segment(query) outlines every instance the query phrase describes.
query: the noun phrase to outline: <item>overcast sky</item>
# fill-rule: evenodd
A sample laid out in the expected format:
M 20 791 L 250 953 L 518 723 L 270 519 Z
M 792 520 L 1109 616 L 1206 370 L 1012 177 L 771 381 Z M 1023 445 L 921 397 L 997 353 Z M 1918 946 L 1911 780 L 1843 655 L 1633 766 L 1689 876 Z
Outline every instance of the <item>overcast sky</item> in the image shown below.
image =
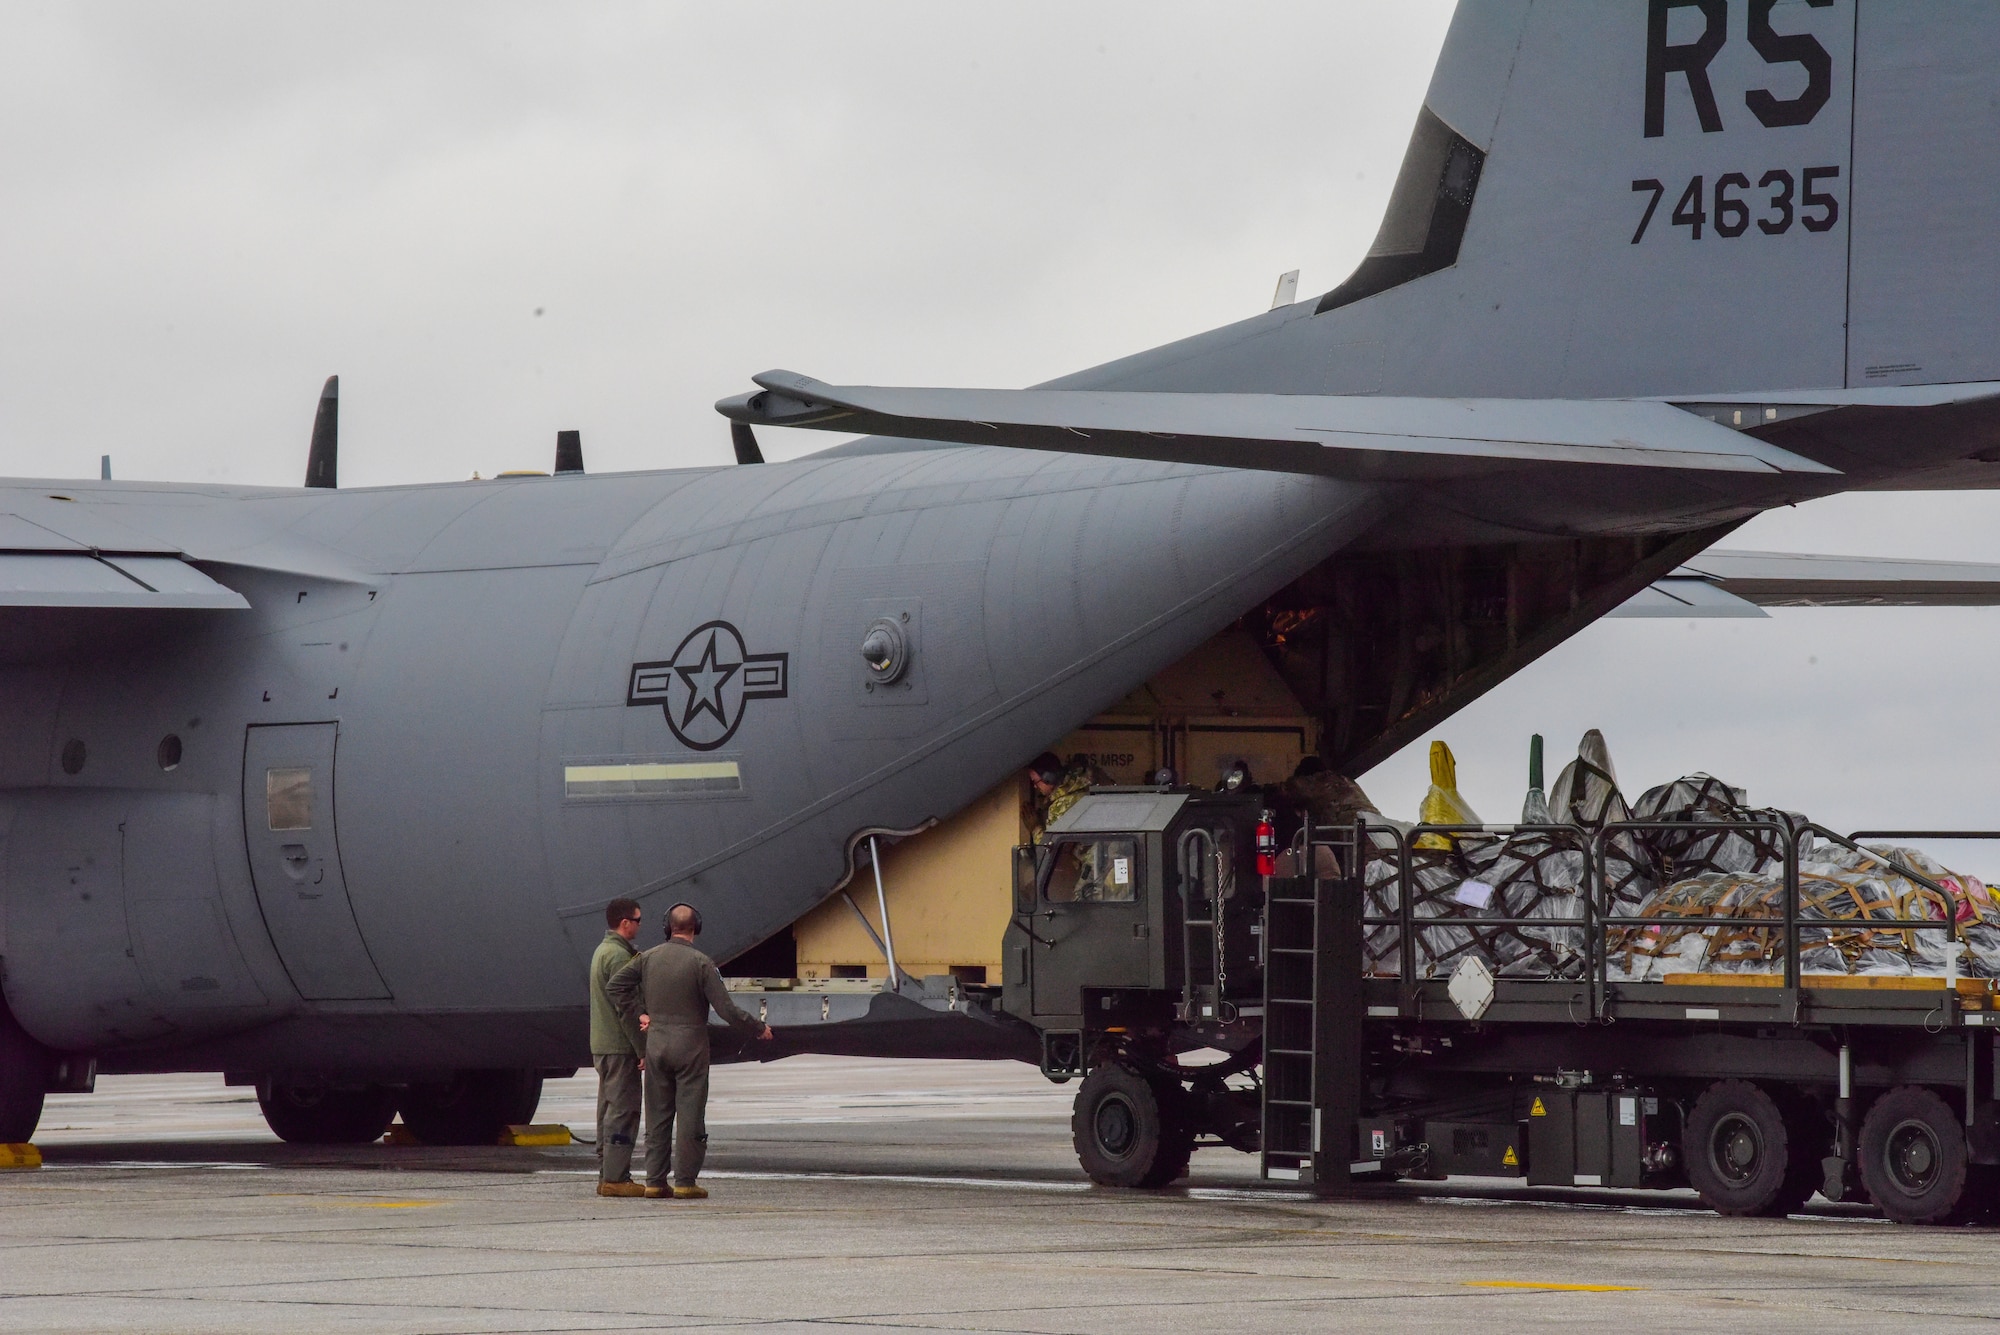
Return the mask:
M 314 400 L 327 373 L 343 376 L 341 481 L 349 485 L 434 481 L 548 463 L 557 428 L 580 427 L 592 471 L 725 463 L 728 433 L 710 405 L 775 365 L 838 381 L 1022 385 L 1255 313 L 1284 269 L 1303 269 L 1302 295 L 1344 278 L 1371 239 L 1450 12 L 1437 0 L 1293 5 L 1059 4 L 96 4 L 1 2 L 0 71 L 0 474 L 92 477 L 108 452 L 120 477 L 294 485 L 301 477 Z M 1602 726 L 1629 791 L 1699 768 L 1831 822 L 1998 824 L 2000 611 L 1800 611 L 1757 622 L 1613 622 L 1594 627 L 1447 724 L 1469 798 L 1491 820 L 1517 813 L 1529 731 L 1549 734 L 1553 772 L 1584 727 Z M 1918 496 L 1827 501 L 1753 521 L 1729 546 L 2000 561 L 2000 498 Z M 1411 816 L 1424 784 L 1421 744 L 1364 779 L 1384 807 Z M 772 433 L 774 458 L 827 443 Z

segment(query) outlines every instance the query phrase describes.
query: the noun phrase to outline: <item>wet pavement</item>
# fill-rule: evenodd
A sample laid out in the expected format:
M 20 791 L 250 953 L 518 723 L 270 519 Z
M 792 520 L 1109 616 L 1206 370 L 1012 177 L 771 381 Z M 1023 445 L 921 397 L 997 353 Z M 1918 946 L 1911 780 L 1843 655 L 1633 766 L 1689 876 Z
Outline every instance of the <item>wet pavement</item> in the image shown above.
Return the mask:
M 1070 1092 L 1015 1064 L 798 1059 L 716 1070 L 708 1202 L 599 1199 L 589 1144 L 547 1149 L 317 1148 L 284 1146 L 266 1132 L 251 1093 L 212 1076 L 105 1077 L 95 1095 L 52 1098 L 39 1137 L 47 1167 L 0 1175 L 0 1329 L 11 1331 L 300 1331 L 489 1332 L 641 1330 L 1062 1332 L 1531 1329 L 1669 1323 L 1677 1330 L 1989 1329 L 2000 1316 L 2000 1231 L 1893 1227 L 1859 1207 L 1820 1207 L 1787 1220 L 1721 1220 L 1687 1194 L 1539 1191 L 1504 1182 L 1403 1183 L 1332 1202 L 1256 1178 L 1254 1158 L 1219 1149 L 1198 1152 L 1189 1184 L 1160 1194 L 1094 1189 L 1078 1173 L 1067 1133 Z M 591 1130 L 593 1081 L 550 1082 L 538 1118 Z

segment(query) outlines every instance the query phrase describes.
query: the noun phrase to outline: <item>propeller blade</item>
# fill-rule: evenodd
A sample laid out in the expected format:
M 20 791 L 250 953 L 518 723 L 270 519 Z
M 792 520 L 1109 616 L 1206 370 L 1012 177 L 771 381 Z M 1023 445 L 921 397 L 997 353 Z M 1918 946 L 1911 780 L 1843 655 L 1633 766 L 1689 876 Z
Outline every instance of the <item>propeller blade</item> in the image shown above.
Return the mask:
M 559 430 L 557 434 L 554 473 L 559 475 L 569 473 L 582 474 L 584 470 L 580 430 Z
M 338 405 L 338 375 L 327 378 L 319 400 L 312 433 L 304 485 L 310 488 L 337 488 Z

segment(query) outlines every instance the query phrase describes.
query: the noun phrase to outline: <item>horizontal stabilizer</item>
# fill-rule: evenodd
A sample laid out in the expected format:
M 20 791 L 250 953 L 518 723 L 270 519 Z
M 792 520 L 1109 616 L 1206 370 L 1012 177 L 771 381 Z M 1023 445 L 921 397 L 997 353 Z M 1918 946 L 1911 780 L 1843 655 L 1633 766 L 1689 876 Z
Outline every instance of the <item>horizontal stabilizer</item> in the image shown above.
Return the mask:
M 1962 607 L 2000 606 L 2000 565 L 1972 563 L 1717 550 L 1704 553 L 1608 614 L 1628 618 L 1661 617 L 1682 619 L 1761 616 L 1763 607 L 1955 606 Z
M 1679 619 L 1740 618 L 1769 618 L 1757 604 L 1727 591 L 1718 584 L 1699 576 L 1684 576 L 1677 574 L 1658 580 L 1607 615 L 1619 618 L 1666 618 Z
M 720 401 L 716 409 L 732 421 L 749 425 L 792 426 L 964 444 L 989 445 L 1386 481 L 1434 479 L 1551 463 L 1762 474 L 1834 472 L 1823 465 L 1666 403 L 1630 400 L 1447 399 L 1263 394 L 915 388 L 832 386 L 792 373 L 773 370 L 753 378 L 762 391 Z

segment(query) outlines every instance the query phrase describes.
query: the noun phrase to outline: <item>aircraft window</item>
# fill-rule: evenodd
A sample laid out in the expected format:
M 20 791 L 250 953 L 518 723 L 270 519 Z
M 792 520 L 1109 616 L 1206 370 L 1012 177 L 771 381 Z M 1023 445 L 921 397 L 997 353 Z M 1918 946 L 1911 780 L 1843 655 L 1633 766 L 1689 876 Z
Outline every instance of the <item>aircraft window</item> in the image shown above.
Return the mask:
M 1128 837 L 1065 842 L 1058 847 L 1055 863 L 1048 880 L 1045 898 L 1052 903 L 1083 902 L 1131 902 L 1136 899 L 1138 873 L 1136 841 Z
M 311 829 L 312 808 L 312 771 L 308 768 L 272 768 L 267 770 L 266 785 L 268 828 L 274 831 Z

